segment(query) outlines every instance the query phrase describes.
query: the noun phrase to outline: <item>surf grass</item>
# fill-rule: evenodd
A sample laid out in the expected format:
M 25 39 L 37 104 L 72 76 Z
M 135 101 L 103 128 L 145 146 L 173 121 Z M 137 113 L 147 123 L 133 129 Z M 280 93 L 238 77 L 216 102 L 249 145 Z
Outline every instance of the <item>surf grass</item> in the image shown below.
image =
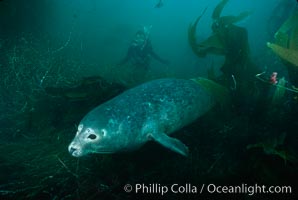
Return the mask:
M 104 185 L 101 178 L 94 179 L 96 176 L 94 167 L 98 167 L 98 173 L 102 167 L 106 167 L 106 164 L 111 164 L 108 158 L 104 156 L 95 159 L 90 162 L 80 162 L 80 159 L 74 158 L 69 155 L 67 148 L 69 142 L 69 138 L 65 139 L 58 139 L 55 137 L 49 135 L 42 138 L 40 137 L 28 139 L 22 139 L 16 142 L 10 143 L 2 143 L 0 147 L 0 152 L 5 152 L 0 155 L 1 164 L 0 165 L 0 169 L 2 172 L 0 186 L 0 197 L 20 199 L 18 198 L 35 199 L 43 198 L 60 199 L 79 199 L 82 197 L 91 197 L 90 193 L 98 192 L 101 185 Z M 107 185 L 106 190 L 110 189 Z

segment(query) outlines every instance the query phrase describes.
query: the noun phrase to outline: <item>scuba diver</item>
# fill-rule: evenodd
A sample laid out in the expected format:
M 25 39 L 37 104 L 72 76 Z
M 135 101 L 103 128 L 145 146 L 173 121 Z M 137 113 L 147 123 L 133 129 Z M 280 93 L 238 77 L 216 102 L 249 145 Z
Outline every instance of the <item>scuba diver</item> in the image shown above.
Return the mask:
M 169 61 L 163 59 L 154 52 L 153 49 L 149 36 L 150 34 L 150 30 L 152 26 L 148 27 L 145 27 L 141 30 L 137 31 L 137 32 L 134 39 L 128 49 L 126 56 L 118 65 L 123 65 L 128 63 L 134 66 L 141 67 L 145 69 L 148 69 L 150 64 L 151 58 L 151 57 L 163 64 L 169 64 Z

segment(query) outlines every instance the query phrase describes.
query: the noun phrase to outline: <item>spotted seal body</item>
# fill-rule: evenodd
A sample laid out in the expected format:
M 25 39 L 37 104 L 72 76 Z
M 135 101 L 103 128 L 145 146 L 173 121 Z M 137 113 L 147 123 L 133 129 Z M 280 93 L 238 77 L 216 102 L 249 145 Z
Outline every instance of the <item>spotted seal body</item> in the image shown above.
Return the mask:
M 78 126 L 78 130 L 75 137 L 69 146 L 68 149 L 72 156 L 78 157 L 93 153 L 111 153 L 134 150 L 138 148 L 148 141 L 153 140 L 174 151 L 185 156 L 187 155 L 188 149 L 182 142 L 169 136 L 170 134 L 192 122 L 205 113 L 215 104 L 215 100 L 212 94 L 202 86 L 191 80 L 177 79 L 158 79 L 143 84 L 127 91 L 99 106 L 90 111 L 82 120 Z

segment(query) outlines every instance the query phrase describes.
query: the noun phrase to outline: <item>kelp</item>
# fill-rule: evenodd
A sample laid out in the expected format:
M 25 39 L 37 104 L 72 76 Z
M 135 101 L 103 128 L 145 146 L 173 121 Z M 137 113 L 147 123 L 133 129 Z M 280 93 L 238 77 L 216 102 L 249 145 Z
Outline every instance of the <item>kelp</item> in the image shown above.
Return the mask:
M 275 40 L 275 43 L 283 47 L 295 50 L 298 50 L 298 12 L 296 12 L 296 13 L 283 23 L 283 24 L 280 28 L 275 34 L 274 36 Z M 289 36 L 290 34 L 290 38 Z
M 273 43 L 267 42 L 267 46 L 276 54 L 281 58 L 296 67 L 298 66 L 298 11 L 296 11 L 295 13 L 288 18 L 278 30 L 275 34 L 275 42 Z
M 197 83 L 214 96 L 216 101 L 223 106 L 224 106 L 228 105 L 230 101 L 230 97 L 229 92 L 227 88 L 213 81 L 202 77 L 200 77 L 191 79 L 193 81 Z
M 296 26 L 298 21 L 298 11 L 297 11 L 293 13 L 294 14 L 290 16 L 282 25 L 278 30 L 277 33 L 283 32 L 281 33 L 286 33 Z
M 275 89 L 275 90 L 272 100 L 272 105 L 276 105 L 280 103 L 285 94 L 286 88 L 285 83 L 286 85 L 286 81 L 284 77 L 283 77 L 278 81 L 277 86 Z
M 235 17 L 235 19 L 233 23 L 236 23 L 243 20 L 253 14 L 253 11 L 245 11 L 239 14 L 239 15 Z
M 268 42 L 267 45 L 273 52 L 286 61 L 287 61 L 292 64 L 296 67 L 298 67 L 298 51 L 290 49 L 285 48 L 276 44 Z
M 202 57 L 206 55 L 205 54 L 199 50 L 197 46 L 196 35 L 196 31 L 197 25 L 199 21 L 206 11 L 207 10 L 207 6 L 202 13 L 196 20 L 192 25 L 191 23 L 188 29 L 188 40 L 191 47 L 193 51 L 198 57 Z
M 290 49 L 298 51 L 298 23 L 297 25 L 292 31 L 291 37 L 289 43 L 289 47 Z
M 275 43 L 280 46 L 286 48 L 288 47 L 288 42 L 289 38 L 287 33 L 279 32 L 277 33 L 276 33 L 274 37 L 275 37 Z
M 223 16 L 218 19 L 219 23 L 224 25 L 228 25 L 232 24 L 237 23 L 243 20 L 247 17 L 251 15 L 254 12 L 250 11 L 245 11 L 241 13 L 237 16 Z
M 237 16 L 231 16 L 233 15 L 225 16 L 221 16 L 222 11 L 226 4 L 227 4 L 228 0 L 222 0 L 215 8 L 212 14 L 212 19 L 216 21 L 219 21 L 217 22 L 224 25 L 228 25 L 231 24 L 236 23 L 244 19 L 253 13 L 251 12 L 253 11 L 245 11 L 241 13 Z
M 212 19 L 217 20 L 215 19 L 219 19 L 222 11 L 226 4 L 227 4 L 228 0 L 222 0 L 215 8 L 212 14 Z
M 267 42 L 267 47 L 269 47 L 277 56 L 281 58 L 288 71 L 289 77 L 291 84 L 295 85 L 296 87 L 298 84 L 298 79 L 297 75 L 298 71 L 298 11 L 295 11 L 282 25 L 275 34 L 274 37 L 275 38 L 274 42 Z M 286 89 L 296 93 L 298 91 L 290 88 Z
M 212 35 L 198 45 L 197 45 L 201 50 L 199 51 L 204 52 L 206 52 L 218 55 L 224 55 L 225 51 L 225 49 L 224 45 L 220 39 L 219 35 L 218 34 L 214 34 Z
M 255 148 L 261 148 L 265 154 L 270 155 L 274 155 L 279 157 L 284 160 L 284 162 L 286 165 L 287 161 L 294 163 L 298 163 L 296 162 L 298 161 L 296 157 L 285 150 L 279 148 L 284 144 L 285 136 L 286 138 L 286 133 L 284 132 L 279 135 L 275 137 L 269 139 L 263 142 L 252 144 L 247 145 L 246 148 L 248 150 Z
M 225 30 L 226 27 L 242 20 L 248 16 L 253 12 L 249 11 L 246 11 L 241 13 L 237 16 L 220 16 L 222 11 L 228 0 L 222 0 L 215 8 L 213 12 L 212 17 L 214 21 L 214 23 L 218 29 L 217 30 L 213 30 L 213 34 L 205 40 L 199 43 L 197 43 L 196 38 L 196 32 L 197 26 L 199 21 L 205 12 L 206 8 L 203 12 L 195 21 L 192 25 L 191 23 L 188 30 L 188 40 L 191 47 L 193 51 L 198 57 L 202 57 L 206 56 L 207 53 L 210 53 L 220 55 L 225 55 L 227 47 L 226 46 L 224 39 L 222 38 L 222 34 L 224 34 Z
M 207 76 L 209 80 L 215 80 L 216 78 L 214 67 L 214 63 L 212 60 L 211 67 L 207 69 Z
M 197 18 L 193 24 L 190 24 L 188 31 L 188 40 L 191 47 L 194 53 L 199 57 L 205 57 L 207 53 L 211 52 L 215 54 L 219 54 L 222 55 L 224 51 L 224 47 L 220 40 L 220 39 L 217 34 L 212 35 L 202 42 L 198 44 L 196 40 L 196 31 L 198 23 L 206 11 L 207 9 L 206 7 L 205 9 L 199 17 Z

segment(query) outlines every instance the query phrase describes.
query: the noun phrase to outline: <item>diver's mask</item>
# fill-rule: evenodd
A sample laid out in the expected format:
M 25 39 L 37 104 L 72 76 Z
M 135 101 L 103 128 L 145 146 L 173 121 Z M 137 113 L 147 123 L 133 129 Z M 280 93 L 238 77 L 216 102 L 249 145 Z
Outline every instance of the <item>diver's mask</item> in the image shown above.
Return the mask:
M 132 44 L 134 46 L 139 46 L 143 49 L 147 42 L 147 41 L 149 38 L 150 33 L 152 26 L 152 25 L 150 26 L 144 26 L 142 30 L 139 30 L 136 34 L 135 38 Z

